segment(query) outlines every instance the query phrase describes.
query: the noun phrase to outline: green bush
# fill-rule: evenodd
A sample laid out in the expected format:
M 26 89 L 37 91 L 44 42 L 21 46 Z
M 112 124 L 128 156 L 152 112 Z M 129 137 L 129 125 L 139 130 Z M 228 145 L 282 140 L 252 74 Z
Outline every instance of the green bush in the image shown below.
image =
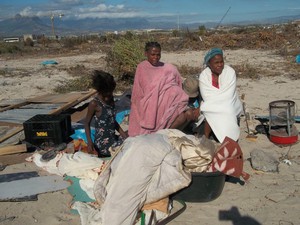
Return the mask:
M 111 48 L 107 53 L 106 58 L 107 67 L 109 72 L 115 75 L 117 79 L 121 79 L 125 77 L 128 78 L 128 75 L 130 75 L 130 80 L 132 80 L 131 76 L 135 73 L 136 67 L 138 63 L 145 59 L 144 52 L 144 43 L 136 36 L 127 35 L 126 38 L 122 37 L 114 42 Z
M 205 35 L 206 31 L 206 27 L 203 25 L 202 25 L 198 27 L 198 33 L 201 37 L 201 35 Z
M 18 43 L 0 43 L 0 54 L 11 53 L 21 52 L 22 49 L 21 48 L 19 45 L 21 44 Z

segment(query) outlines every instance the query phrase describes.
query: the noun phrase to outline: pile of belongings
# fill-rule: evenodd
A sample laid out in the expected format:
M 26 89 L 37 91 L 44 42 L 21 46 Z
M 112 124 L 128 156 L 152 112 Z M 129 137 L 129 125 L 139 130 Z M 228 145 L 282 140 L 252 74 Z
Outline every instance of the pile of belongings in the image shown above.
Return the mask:
M 242 175 L 242 166 L 237 166 L 227 163 L 231 168 L 226 171 L 227 167 L 224 167 L 224 157 L 232 158 L 231 162 L 243 162 L 241 151 L 237 143 L 229 139 L 224 139 L 228 141 L 220 146 L 205 138 L 198 138 L 193 135 L 187 135 L 179 130 L 171 129 L 165 129 L 152 134 L 143 135 L 127 138 L 121 146 L 111 150 L 112 156 L 109 160 L 104 160 L 88 154 L 78 152 L 74 154 L 83 154 L 94 159 L 87 163 L 83 163 L 89 171 L 89 175 L 88 179 L 92 180 L 89 189 L 89 196 L 96 201 L 92 203 L 87 202 L 75 201 L 72 205 L 72 209 L 77 210 L 80 215 L 82 225 L 92 224 L 107 225 L 128 225 L 141 224 L 141 210 L 146 214 L 146 221 L 155 212 L 156 221 L 160 221 L 169 216 L 171 208 L 171 203 L 169 200 L 169 196 L 186 187 L 191 183 L 191 172 L 200 172 L 215 171 L 223 168 L 225 173 L 231 174 L 238 177 Z M 67 156 L 68 160 L 61 158 L 55 163 L 60 169 L 60 174 L 75 173 L 72 169 L 66 169 L 67 165 L 60 165 L 63 161 L 68 162 L 73 157 Z M 78 165 L 82 164 L 78 159 Z M 81 170 L 81 176 L 84 174 Z M 233 150 L 230 146 L 234 146 Z M 219 157 L 221 153 L 223 157 Z M 81 155 L 79 157 L 86 158 Z

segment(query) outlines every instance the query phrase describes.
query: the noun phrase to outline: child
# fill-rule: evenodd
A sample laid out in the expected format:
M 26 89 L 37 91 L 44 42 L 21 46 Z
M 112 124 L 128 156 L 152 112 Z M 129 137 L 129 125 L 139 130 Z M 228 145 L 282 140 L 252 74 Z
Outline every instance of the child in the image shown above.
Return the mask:
M 116 121 L 115 118 L 115 109 L 113 96 L 113 92 L 116 86 L 116 83 L 112 75 L 103 71 L 95 70 L 92 77 L 93 84 L 93 88 L 97 89 L 97 96 L 89 103 L 88 107 L 88 111 L 85 120 L 85 130 L 87 138 L 88 143 L 88 152 L 91 153 L 95 150 L 97 151 L 99 157 L 110 157 L 109 147 L 115 147 L 122 144 L 127 135 Z M 90 125 L 92 120 L 93 117 L 95 121 L 95 136 L 94 143 L 92 142 Z M 116 135 L 115 131 L 119 132 L 120 136 Z
M 200 114 L 200 106 L 199 102 L 201 101 L 201 97 L 199 87 L 199 80 L 195 77 L 189 77 L 184 80 L 184 81 L 182 86 L 184 91 L 189 97 L 188 105 L 189 109 L 191 109 L 194 114 L 194 118 L 198 118 L 193 121 L 191 121 L 187 124 L 185 126 L 183 130 L 186 133 L 198 133 L 197 129 L 198 127 L 202 122 L 204 118 L 204 116 Z
M 201 97 L 200 94 L 199 85 L 199 81 L 197 78 L 193 77 L 189 77 L 185 79 L 183 83 L 183 89 L 189 97 L 189 101 L 188 106 L 191 108 L 199 108 L 199 102 Z

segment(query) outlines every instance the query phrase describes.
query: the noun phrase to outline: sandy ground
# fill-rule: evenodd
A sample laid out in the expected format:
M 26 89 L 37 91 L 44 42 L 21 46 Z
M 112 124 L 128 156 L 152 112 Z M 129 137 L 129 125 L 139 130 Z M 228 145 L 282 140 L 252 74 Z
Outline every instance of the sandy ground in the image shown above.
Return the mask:
M 244 154 L 244 170 L 251 175 L 250 180 L 244 184 L 226 182 L 221 196 L 215 200 L 203 203 L 187 203 L 186 211 L 168 224 L 174 225 L 197 224 L 248 225 L 252 224 L 271 225 L 295 225 L 300 223 L 299 205 L 300 199 L 299 189 L 300 185 L 300 143 L 283 147 L 276 145 L 269 140 L 265 134 L 257 134 L 255 140 L 246 138 L 247 134 L 247 129 L 245 121 L 241 119 L 241 137 L 239 142 Z M 276 100 L 293 100 L 298 107 L 300 103 L 300 80 L 290 80 L 286 75 L 287 71 L 282 69 L 286 59 L 267 51 L 247 50 L 242 49 L 225 51 L 226 63 L 236 65 L 245 63 L 262 68 L 274 70 L 274 74 L 282 74 L 278 76 L 271 76 L 265 77 L 262 73 L 259 80 L 254 80 L 238 78 L 238 90 L 240 95 L 245 94 L 246 107 L 252 118 L 256 115 L 268 115 L 270 102 Z M 64 57 L 60 56 L 51 58 L 57 61 L 59 65 L 51 66 L 43 66 L 39 63 L 50 58 L 0 59 L 0 69 L 10 71 L 13 76 L 0 76 L 1 91 L 0 96 L 0 101 L 23 99 L 51 92 L 56 85 L 69 78 L 64 68 L 82 64 L 89 68 L 103 65 L 103 54 L 92 54 Z M 53 193 L 40 194 L 38 201 L 28 202 L 0 202 L 0 224 L 30 225 L 34 224 L 55 225 L 80 224 L 80 219 L 78 215 L 71 214 L 69 207 L 71 197 L 66 189 Z M 252 169 L 250 161 L 250 153 L 257 148 L 270 154 L 280 162 L 278 172 L 265 172 Z M 163 53 L 162 61 L 173 63 L 177 65 L 188 65 L 201 68 L 203 61 L 204 52 L 187 52 L 185 53 Z M 42 172 L 33 163 L 21 163 L 7 167 L 1 174 L 35 170 Z M 249 125 L 253 129 L 260 123 L 253 118 Z M 288 158 L 292 164 L 287 164 L 282 161 L 283 158 Z M 295 123 L 296 127 L 300 129 L 299 123 Z M 221 217 L 225 213 L 227 217 Z

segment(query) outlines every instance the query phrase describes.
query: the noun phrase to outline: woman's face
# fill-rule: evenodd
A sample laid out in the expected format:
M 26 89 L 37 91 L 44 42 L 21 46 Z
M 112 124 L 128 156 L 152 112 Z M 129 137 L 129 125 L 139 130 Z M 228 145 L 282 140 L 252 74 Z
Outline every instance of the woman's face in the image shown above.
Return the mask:
M 224 67 L 224 63 L 223 56 L 221 55 L 218 55 L 214 56 L 211 60 L 210 58 L 209 65 L 209 66 L 212 72 L 216 75 L 220 75 L 222 72 Z
M 152 48 L 146 52 L 145 53 L 146 56 L 148 61 L 154 66 L 158 65 L 159 60 L 160 62 L 161 54 L 161 49 L 159 48 L 154 47 Z

